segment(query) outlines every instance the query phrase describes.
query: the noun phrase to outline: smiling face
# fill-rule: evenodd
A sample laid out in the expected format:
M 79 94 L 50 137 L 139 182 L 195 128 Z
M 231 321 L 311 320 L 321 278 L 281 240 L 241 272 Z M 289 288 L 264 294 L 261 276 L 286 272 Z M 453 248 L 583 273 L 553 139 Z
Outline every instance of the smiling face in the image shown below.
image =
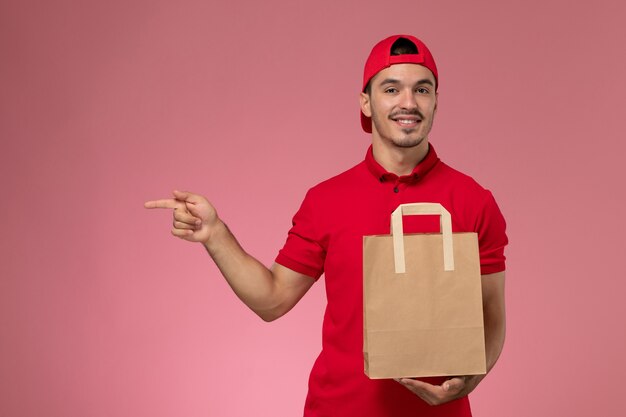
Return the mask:
M 380 141 L 383 145 L 404 148 L 422 147 L 427 148 L 428 140 L 428 134 L 431 129 L 437 106 L 437 94 L 435 90 L 435 78 L 430 70 L 420 65 L 414 64 L 395 64 L 381 71 L 371 79 L 369 92 L 361 93 L 361 110 L 364 115 L 372 118 L 372 135 L 373 141 Z

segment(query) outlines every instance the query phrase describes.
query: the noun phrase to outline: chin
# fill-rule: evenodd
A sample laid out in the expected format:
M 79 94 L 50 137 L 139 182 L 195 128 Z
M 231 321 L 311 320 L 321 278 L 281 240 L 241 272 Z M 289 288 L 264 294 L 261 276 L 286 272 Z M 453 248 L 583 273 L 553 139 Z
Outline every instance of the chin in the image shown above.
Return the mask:
M 403 148 L 410 148 L 419 146 L 423 142 L 425 138 L 421 138 L 413 139 L 411 138 L 395 139 L 392 141 L 395 146 Z

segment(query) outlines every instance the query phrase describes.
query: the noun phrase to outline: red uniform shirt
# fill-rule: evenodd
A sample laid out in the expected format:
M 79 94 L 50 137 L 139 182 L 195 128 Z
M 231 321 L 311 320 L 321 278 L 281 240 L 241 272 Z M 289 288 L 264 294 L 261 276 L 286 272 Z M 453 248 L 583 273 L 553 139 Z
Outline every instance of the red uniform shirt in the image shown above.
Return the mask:
M 371 380 L 364 374 L 363 343 L 362 240 L 365 235 L 390 234 L 390 214 L 399 204 L 418 202 L 439 202 L 451 213 L 453 232 L 476 232 L 478 235 L 482 275 L 505 270 L 504 248 L 507 243 L 504 219 L 491 193 L 483 188 L 471 178 L 451 168 L 440 161 L 431 144 L 428 154 L 409 175 L 399 177 L 387 171 L 374 160 L 371 146 L 364 161 L 349 170 L 310 189 L 294 219 L 285 245 L 276 258 L 276 262 L 290 269 L 317 279 L 324 273 L 326 281 L 327 303 L 322 332 L 322 350 L 312 369 L 304 416 L 380 417 L 385 416 L 471 416 L 467 397 L 436 407 L 429 406 L 415 395 L 393 380 Z M 438 216 L 409 216 L 404 218 L 404 233 L 438 233 L 440 225 Z M 443 378 L 431 378 L 432 383 L 441 383 Z

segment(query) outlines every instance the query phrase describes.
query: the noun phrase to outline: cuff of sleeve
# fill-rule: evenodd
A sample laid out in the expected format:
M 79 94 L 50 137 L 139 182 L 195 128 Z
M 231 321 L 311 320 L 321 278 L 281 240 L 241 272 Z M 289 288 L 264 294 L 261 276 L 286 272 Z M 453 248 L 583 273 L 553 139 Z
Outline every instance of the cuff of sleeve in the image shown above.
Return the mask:
M 486 265 L 481 265 L 481 275 L 484 275 L 496 273 L 500 272 L 505 271 L 505 261 L 495 263 Z
M 306 275 L 315 279 L 316 281 L 321 276 L 323 272 L 315 268 L 305 265 L 290 258 L 285 255 L 282 252 L 277 255 L 275 262 L 285 267 L 302 274 Z

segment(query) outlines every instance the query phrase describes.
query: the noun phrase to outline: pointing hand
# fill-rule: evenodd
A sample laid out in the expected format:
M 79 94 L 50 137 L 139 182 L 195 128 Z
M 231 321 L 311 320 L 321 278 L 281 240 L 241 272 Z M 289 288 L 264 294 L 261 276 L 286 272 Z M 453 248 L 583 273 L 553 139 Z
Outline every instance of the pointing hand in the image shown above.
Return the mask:
M 151 209 L 156 208 L 160 208 L 173 209 L 173 226 L 170 233 L 184 240 L 194 242 L 207 242 L 210 238 L 212 231 L 219 222 L 216 210 L 205 197 L 188 192 L 183 192 L 175 190 L 173 193 L 174 198 L 148 201 L 144 203 L 145 208 Z

